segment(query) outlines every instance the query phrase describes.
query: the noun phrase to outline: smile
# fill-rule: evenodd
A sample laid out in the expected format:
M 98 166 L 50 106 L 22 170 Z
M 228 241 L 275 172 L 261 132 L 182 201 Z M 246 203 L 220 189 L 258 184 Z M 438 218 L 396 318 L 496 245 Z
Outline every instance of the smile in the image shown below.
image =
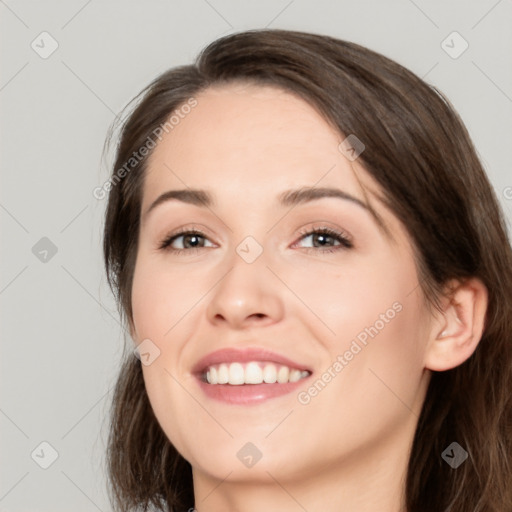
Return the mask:
M 263 403 L 270 399 L 290 394 L 303 387 L 314 371 L 303 362 L 295 361 L 268 348 L 254 347 L 240 348 L 226 348 L 215 351 L 199 359 L 191 369 L 202 392 L 207 398 L 227 404 L 250 405 Z
M 214 385 L 233 385 L 237 386 L 247 384 L 257 385 L 258 384 L 272 384 L 277 383 L 282 384 L 290 382 L 296 382 L 309 376 L 310 372 L 306 370 L 301 370 L 282 365 L 277 365 L 273 363 L 256 361 L 251 361 L 246 363 L 234 362 L 229 364 L 225 363 L 210 366 L 202 378 L 208 383 Z

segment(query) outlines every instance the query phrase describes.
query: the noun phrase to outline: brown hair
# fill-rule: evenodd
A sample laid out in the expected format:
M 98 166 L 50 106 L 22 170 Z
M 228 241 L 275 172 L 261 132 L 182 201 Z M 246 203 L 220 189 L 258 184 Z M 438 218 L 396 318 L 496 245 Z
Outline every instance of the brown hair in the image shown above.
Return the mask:
M 321 35 L 283 30 L 253 30 L 222 37 L 205 48 L 194 65 L 176 67 L 160 75 L 140 93 L 142 99 L 122 124 L 106 212 L 103 249 L 108 281 L 118 301 L 121 316 L 132 325 L 131 288 L 136 258 L 143 181 L 148 155 L 126 168 L 126 162 L 176 110 L 207 87 L 235 81 L 273 85 L 298 95 L 315 107 L 342 135 L 355 134 L 366 146 L 358 160 L 383 189 L 384 201 L 406 228 L 415 248 L 421 287 L 430 304 L 439 307 L 438 299 L 447 281 L 477 276 L 488 288 L 489 300 L 483 337 L 473 355 L 459 367 L 443 372 L 433 372 L 416 430 L 406 478 L 406 504 L 408 512 L 471 512 L 512 510 L 512 251 L 500 205 L 483 169 L 465 126 L 444 95 L 396 62 L 356 44 Z M 111 498 L 116 511 L 146 510 L 151 506 L 173 511 L 186 510 L 194 505 L 191 465 L 171 445 L 156 420 L 146 394 L 140 362 L 131 352 L 125 356 L 113 397 L 107 459 Z M 440 455 L 455 440 L 470 454 L 467 461 L 453 470 Z M 114 174 L 124 166 L 126 173 L 114 183 Z

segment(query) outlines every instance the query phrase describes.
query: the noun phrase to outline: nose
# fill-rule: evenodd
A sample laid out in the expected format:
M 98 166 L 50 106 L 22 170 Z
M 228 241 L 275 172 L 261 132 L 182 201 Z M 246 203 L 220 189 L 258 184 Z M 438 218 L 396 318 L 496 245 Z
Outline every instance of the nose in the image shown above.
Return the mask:
M 266 266 L 263 255 L 250 264 L 237 254 L 235 254 L 231 268 L 209 294 L 210 300 L 207 309 L 208 321 L 219 326 L 224 326 L 236 329 L 270 325 L 281 320 L 284 313 L 284 307 L 280 293 L 280 282 Z

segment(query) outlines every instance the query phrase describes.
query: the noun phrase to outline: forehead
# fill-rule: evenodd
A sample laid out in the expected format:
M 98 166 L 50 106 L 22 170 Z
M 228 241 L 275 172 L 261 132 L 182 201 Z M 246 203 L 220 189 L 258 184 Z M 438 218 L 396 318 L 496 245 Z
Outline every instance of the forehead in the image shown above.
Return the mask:
M 362 197 L 360 181 L 371 187 L 371 177 L 355 162 L 351 162 L 339 151 L 339 144 L 344 138 L 309 104 L 291 93 L 274 87 L 249 84 L 230 84 L 206 90 L 196 96 L 197 105 L 181 118 L 156 146 L 149 160 L 145 180 L 143 204 L 147 204 L 154 196 L 165 189 L 190 187 L 216 190 L 216 195 L 223 195 L 226 199 L 252 201 L 262 202 L 263 196 L 276 195 L 279 191 L 299 186 L 336 186 L 358 197 Z

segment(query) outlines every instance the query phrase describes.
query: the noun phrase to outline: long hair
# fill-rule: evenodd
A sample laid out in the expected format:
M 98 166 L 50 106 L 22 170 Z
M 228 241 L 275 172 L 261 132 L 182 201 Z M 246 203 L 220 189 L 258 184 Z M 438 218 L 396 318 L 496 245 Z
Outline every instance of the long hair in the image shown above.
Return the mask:
M 207 87 L 235 81 L 276 86 L 295 94 L 316 108 L 341 135 L 355 134 L 366 146 L 358 160 L 382 188 L 384 202 L 404 225 L 413 244 L 421 288 L 429 305 L 438 308 L 443 286 L 451 279 L 480 278 L 488 289 L 489 299 L 483 335 L 473 355 L 456 369 L 433 373 L 416 429 L 405 482 L 407 512 L 512 512 L 512 253 L 504 216 L 463 122 L 442 93 L 399 64 L 360 45 L 317 34 L 280 30 L 251 30 L 219 38 L 204 49 L 193 65 L 176 67 L 161 74 L 132 101 L 138 102 L 121 125 L 111 179 L 97 194 L 108 194 L 103 243 L 107 277 L 126 325 L 132 325 L 131 289 L 137 250 L 143 179 L 150 151 L 143 157 L 139 148 L 149 145 L 172 115 Z M 131 352 L 125 353 L 113 396 L 107 458 L 110 495 L 116 511 L 146 510 L 155 506 L 157 510 L 182 511 L 193 507 L 193 487 L 191 466 L 174 448 L 161 429 L 148 401 L 140 361 Z M 470 454 L 467 461 L 454 470 L 442 458 L 441 453 L 455 440 Z

